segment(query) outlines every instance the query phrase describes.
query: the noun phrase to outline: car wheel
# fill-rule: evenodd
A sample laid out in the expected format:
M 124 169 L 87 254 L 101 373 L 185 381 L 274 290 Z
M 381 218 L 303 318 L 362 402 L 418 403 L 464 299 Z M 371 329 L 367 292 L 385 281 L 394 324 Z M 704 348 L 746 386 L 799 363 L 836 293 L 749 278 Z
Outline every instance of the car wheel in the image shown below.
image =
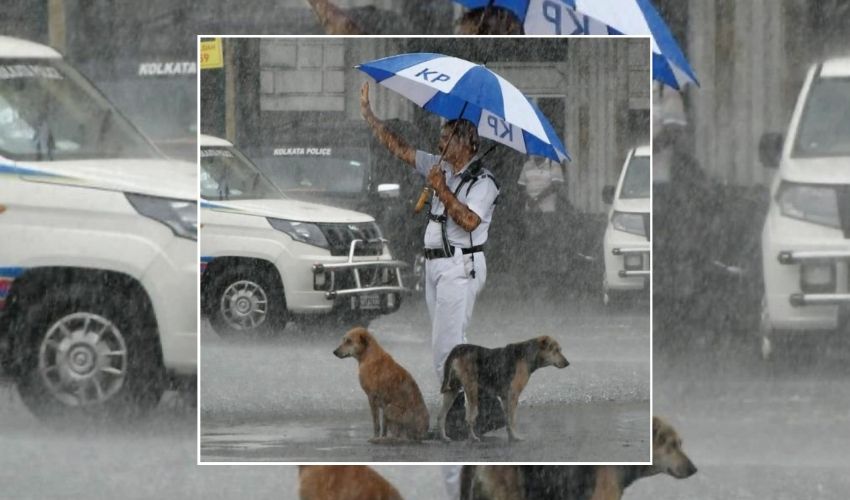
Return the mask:
M 43 418 L 103 417 L 113 419 L 138 417 L 157 405 L 164 391 L 165 380 L 160 347 L 155 332 L 150 330 L 147 312 L 138 314 L 137 301 L 118 292 L 90 285 L 74 285 L 65 288 L 48 290 L 36 303 L 26 305 L 24 316 L 16 324 L 17 333 L 26 340 L 23 346 L 23 369 L 17 384 L 22 401 L 36 415 Z
M 223 271 L 213 278 L 210 309 L 211 313 L 210 321 L 213 328 L 221 337 L 232 337 L 266 336 L 280 331 L 286 326 L 287 318 L 286 308 L 282 285 L 255 266 L 239 264 Z

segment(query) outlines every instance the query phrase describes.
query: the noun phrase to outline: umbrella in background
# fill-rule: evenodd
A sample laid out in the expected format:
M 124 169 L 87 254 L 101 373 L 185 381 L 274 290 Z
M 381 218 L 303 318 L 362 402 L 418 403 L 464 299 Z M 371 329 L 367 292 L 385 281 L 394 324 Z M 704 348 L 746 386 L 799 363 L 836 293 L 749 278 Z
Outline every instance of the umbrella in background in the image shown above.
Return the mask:
M 613 35 L 650 36 L 653 55 L 653 78 L 678 90 L 688 83 L 699 84 L 687 60 L 667 26 L 649 0 L 453 0 L 468 8 L 500 7 L 514 13 L 523 24 L 525 33 L 531 35 Z
M 467 119 L 477 126 L 479 135 L 495 141 L 527 154 L 541 156 L 560 162 L 571 158 L 548 120 L 534 104 L 508 81 L 485 67 L 459 58 L 432 53 L 410 53 L 380 59 L 360 64 L 356 67 L 371 76 L 380 84 L 395 91 L 425 109 L 450 120 L 461 118 Z

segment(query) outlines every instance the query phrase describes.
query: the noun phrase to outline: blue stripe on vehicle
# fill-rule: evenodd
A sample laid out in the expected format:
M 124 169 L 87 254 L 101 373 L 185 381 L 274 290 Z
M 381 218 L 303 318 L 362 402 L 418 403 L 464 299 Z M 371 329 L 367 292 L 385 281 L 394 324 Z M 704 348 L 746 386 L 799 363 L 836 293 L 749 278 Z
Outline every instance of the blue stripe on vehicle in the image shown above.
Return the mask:
M 25 268 L 21 267 L 0 267 L 0 277 L 16 278 L 20 276 L 25 272 Z
M 59 177 L 59 175 L 31 168 L 5 164 L 0 164 L 0 174 L 20 175 L 27 176 Z

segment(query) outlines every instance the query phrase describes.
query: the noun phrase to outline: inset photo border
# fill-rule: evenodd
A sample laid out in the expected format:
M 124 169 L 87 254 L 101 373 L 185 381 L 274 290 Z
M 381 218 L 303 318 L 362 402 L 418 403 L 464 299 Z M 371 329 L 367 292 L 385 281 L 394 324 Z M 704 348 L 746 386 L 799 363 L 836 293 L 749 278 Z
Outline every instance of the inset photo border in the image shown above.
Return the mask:
M 424 37 L 199 37 L 201 316 L 199 388 L 199 463 L 651 463 L 650 213 L 651 55 L 649 38 L 617 37 L 482 38 Z M 447 407 L 444 443 L 440 416 Z

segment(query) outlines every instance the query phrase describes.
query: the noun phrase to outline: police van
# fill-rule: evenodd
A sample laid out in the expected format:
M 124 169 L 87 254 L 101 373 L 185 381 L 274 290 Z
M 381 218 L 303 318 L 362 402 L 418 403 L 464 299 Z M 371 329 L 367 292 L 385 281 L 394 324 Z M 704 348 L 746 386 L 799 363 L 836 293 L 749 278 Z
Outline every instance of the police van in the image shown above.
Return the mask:
M 0 37 L 0 276 L 0 367 L 16 384 L 22 401 L 38 416 L 133 416 L 155 406 L 166 388 L 194 383 L 196 373 L 197 325 L 197 237 L 196 166 L 168 160 L 86 80 L 49 47 L 14 38 Z
M 650 195 L 651 191 L 650 172 L 650 146 L 641 146 L 631 149 L 622 169 L 616 186 L 604 186 L 602 196 L 604 203 L 610 205 L 607 224 L 603 240 L 604 264 L 603 287 L 603 301 L 606 306 L 629 294 L 636 294 L 648 289 L 650 274 L 650 216 L 651 208 Z
M 400 270 L 405 264 L 393 259 L 386 240 L 372 217 L 355 211 L 286 198 L 255 165 L 229 142 L 212 136 L 202 135 L 200 140 L 201 154 L 201 265 L 202 311 L 220 336 L 268 335 L 280 332 L 290 320 L 298 320 L 304 324 L 337 322 L 343 325 L 366 324 L 375 317 L 393 312 L 400 307 L 404 287 Z
M 764 280 L 764 293 L 761 318 L 762 355 L 767 359 L 772 351 L 772 338 L 781 333 L 810 333 L 835 331 L 846 327 L 850 306 L 850 181 L 850 58 L 829 59 L 810 68 L 794 110 L 786 138 L 777 133 L 764 134 L 759 145 L 760 160 L 768 168 L 778 168 L 771 184 L 771 202 L 762 233 L 762 257 Z

